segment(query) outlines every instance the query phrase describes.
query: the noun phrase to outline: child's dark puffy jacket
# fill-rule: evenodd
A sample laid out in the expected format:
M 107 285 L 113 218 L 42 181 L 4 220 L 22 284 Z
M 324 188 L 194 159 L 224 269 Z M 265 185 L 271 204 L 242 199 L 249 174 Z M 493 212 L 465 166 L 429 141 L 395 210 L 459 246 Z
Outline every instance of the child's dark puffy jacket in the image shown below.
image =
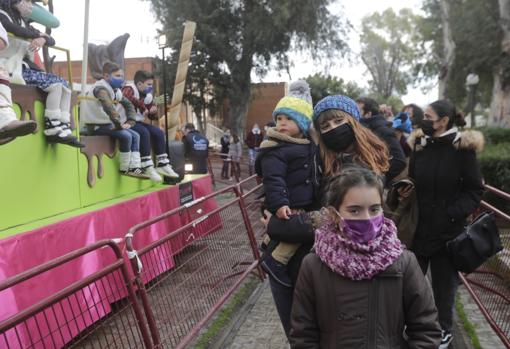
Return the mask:
M 317 202 L 315 194 L 320 183 L 318 147 L 311 140 L 290 137 L 282 134 L 272 128 L 268 130 L 268 139 L 262 143 L 256 161 L 255 168 L 258 175 L 263 177 L 266 207 L 273 213 L 279 208 L 286 205 L 292 208 L 302 208 L 308 210 L 313 208 L 313 204 Z

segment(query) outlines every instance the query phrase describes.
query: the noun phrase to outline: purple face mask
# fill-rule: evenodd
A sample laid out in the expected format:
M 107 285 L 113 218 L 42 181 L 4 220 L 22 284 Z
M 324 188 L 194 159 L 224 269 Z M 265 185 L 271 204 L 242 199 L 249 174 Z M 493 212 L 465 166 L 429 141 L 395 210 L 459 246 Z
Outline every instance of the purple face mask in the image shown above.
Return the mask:
M 354 220 L 352 219 L 341 219 L 341 226 L 342 230 L 346 237 L 355 242 L 365 244 L 374 239 L 378 236 L 382 229 L 384 218 L 382 212 L 380 215 L 367 219 Z

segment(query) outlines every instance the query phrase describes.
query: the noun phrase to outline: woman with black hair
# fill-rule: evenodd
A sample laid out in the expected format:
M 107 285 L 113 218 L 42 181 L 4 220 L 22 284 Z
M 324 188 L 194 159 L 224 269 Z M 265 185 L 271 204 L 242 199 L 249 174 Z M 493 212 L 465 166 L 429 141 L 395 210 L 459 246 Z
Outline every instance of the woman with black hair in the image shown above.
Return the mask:
M 443 335 L 440 349 L 448 348 L 452 338 L 451 331 L 454 300 L 459 281 L 458 274 L 447 253 L 446 243 L 460 234 L 466 223 L 466 219 L 479 205 L 484 189 L 478 163 L 476 157 L 476 152 L 481 150 L 484 142 L 482 134 L 477 131 L 459 131 L 456 126 L 465 126 L 463 115 L 458 113 L 454 105 L 446 100 L 438 100 L 429 105 L 420 124 L 421 129 L 415 130 L 408 140 L 413 149 L 409 169 L 409 176 L 414 179 L 419 211 L 419 218 L 412 248 L 425 275 L 430 264 L 433 291 Z
M 413 128 L 418 128 L 420 124 L 423 119 L 423 115 L 424 113 L 422 109 L 418 105 L 414 104 L 409 104 L 405 106 L 404 106 L 402 110 L 402 112 L 406 112 L 408 113 L 412 123 Z

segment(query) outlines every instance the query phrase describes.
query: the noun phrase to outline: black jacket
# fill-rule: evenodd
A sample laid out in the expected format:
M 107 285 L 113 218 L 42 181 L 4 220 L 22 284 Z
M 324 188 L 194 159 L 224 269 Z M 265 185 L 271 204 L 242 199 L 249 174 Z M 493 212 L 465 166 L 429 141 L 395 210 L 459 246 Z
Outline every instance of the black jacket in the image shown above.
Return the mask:
M 230 143 L 230 138 L 231 137 L 223 135 L 225 136 L 222 136 L 220 141 L 221 143 L 221 153 L 222 153 L 221 157 L 225 160 L 228 156 Z
M 28 39 L 33 39 L 41 37 L 44 37 L 47 46 L 55 46 L 55 40 L 51 37 L 47 36 L 43 36 L 41 32 L 32 26 L 28 24 L 25 20 L 19 17 L 14 16 L 14 15 L 10 18 L 6 15 L 2 13 L 0 16 L 0 22 L 7 32 L 11 33 L 16 36 L 21 38 Z
M 185 156 L 193 165 L 193 169 L 192 173 L 207 173 L 208 169 L 207 162 L 209 141 L 202 135 L 197 131 L 195 130 L 190 132 L 182 138 L 185 148 Z
M 418 255 L 429 256 L 445 247 L 445 243 L 461 233 L 466 223 L 466 219 L 479 206 L 484 190 L 479 165 L 476 158 L 476 151 L 480 151 L 483 146 L 483 135 L 477 131 L 456 132 L 439 138 L 427 138 L 426 143 L 421 130 L 416 130 L 409 139 L 409 143 L 414 149 L 410 162 L 409 175 L 415 181 L 419 215 L 418 224 L 413 244 L 413 249 Z
M 377 115 L 367 119 L 361 118 L 361 124 L 368 128 L 378 136 L 387 145 L 390 157 L 390 168 L 385 175 L 386 179 L 386 183 L 389 183 L 405 169 L 406 165 L 406 159 L 401 145 L 395 134 L 393 129 L 383 116 Z
M 311 140 L 293 138 L 279 133 L 274 129 L 268 129 L 268 139 L 262 143 L 256 160 L 255 167 L 257 174 L 263 178 L 266 207 L 274 214 L 278 208 L 286 205 L 292 208 L 313 209 L 312 205 L 317 201 L 315 195 L 320 184 L 320 180 L 318 168 L 318 148 Z

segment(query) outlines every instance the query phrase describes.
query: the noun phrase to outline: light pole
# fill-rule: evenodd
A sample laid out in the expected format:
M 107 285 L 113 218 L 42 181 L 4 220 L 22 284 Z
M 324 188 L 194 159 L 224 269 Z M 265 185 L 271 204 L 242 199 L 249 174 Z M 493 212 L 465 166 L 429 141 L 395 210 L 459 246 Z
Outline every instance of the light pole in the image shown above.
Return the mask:
M 475 107 L 476 102 L 475 101 L 476 87 L 479 82 L 479 77 L 478 75 L 474 73 L 470 73 L 466 78 L 466 84 L 468 88 L 468 101 L 467 110 L 471 115 L 471 126 L 472 128 L 476 126 L 476 122 L 474 113 Z
M 168 128 L 168 120 L 167 91 L 166 62 L 165 49 L 167 46 L 166 34 L 160 34 L 158 41 L 159 47 L 162 51 L 162 68 L 163 90 L 164 111 L 165 137 L 167 148 L 169 143 Z

